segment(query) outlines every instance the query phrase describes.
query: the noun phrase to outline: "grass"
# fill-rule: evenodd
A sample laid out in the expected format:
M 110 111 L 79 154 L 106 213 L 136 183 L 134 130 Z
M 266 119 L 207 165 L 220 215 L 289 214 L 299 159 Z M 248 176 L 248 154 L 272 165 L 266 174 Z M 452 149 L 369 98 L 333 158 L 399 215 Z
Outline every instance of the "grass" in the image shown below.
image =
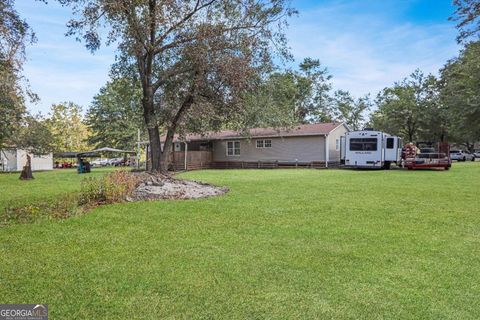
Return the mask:
M 99 207 L 87 215 L 60 221 L 0 228 L 0 303 L 48 303 L 52 319 L 146 318 L 151 319 L 171 318 L 222 319 L 306 318 L 345 319 L 480 319 L 480 214 L 480 166 L 479 162 L 457 164 L 449 171 L 413 171 L 289 170 L 212 170 L 189 172 L 181 176 L 230 187 L 231 191 L 225 196 L 200 200 L 127 203 Z M 77 189 L 80 177 L 72 172 L 37 173 L 35 181 L 25 182 L 0 174 L 0 207 L 8 201 L 25 202 Z
M 0 173 L 0 210 L 4 210 L 5 206 L 16 206 L 33 203 L 37 201 L 54 198 L 59 195 L 80 190 L 80 181 L 86 177 L 98 177 L 112 170 L 112 168 L 94 168 L 90 174 L 86 175 L 77 174 L 76 169 L 66 169 L 50 171 L 34 172 L 34 180 L 26 181 L 19 180 L 20 173 L 16 172 L 12 173 Z

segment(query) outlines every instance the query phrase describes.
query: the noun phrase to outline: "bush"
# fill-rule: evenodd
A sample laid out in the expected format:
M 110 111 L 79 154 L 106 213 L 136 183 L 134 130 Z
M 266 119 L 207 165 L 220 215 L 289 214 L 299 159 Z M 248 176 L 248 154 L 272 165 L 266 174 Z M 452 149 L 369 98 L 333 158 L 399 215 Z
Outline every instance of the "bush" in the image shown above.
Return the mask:
M 140 182 L 139 178 L 135 175 L 127 171 L 115 171 L 106 175 L 100 179 L 88 178 L 82 181 L 79 202 L 82 205 L 93 205 L 120 202 L 125 201 L 128 196 L 131 195 Z

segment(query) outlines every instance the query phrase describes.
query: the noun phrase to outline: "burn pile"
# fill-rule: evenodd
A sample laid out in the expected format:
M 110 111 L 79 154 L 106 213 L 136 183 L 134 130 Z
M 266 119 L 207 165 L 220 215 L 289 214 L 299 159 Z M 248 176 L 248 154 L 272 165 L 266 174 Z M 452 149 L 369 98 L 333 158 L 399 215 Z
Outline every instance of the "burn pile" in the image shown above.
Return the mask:
M 208 184 L 195 181 L 177 179 L 164 175 L 141 172 L 143 173 L 137 173 L 141 181 L 128 200 L 131 201 L 154 200 L 165 199 L 195 199 L 221 195 L 227 192 L 228 188 L 221 188 Z

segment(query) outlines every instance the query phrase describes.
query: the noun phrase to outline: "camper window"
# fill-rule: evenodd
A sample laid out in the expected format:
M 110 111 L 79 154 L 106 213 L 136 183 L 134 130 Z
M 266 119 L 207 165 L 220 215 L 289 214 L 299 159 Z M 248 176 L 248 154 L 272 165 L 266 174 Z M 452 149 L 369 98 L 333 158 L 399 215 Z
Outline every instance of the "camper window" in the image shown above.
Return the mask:
M 376 151 L 377 149 L 377 139 L 375 138 L 354 138 L 350 139 L 350 150 L 353 151 Z
M 393 149 L 394 147 L 394 138 L 387 138 L 386 147 L 388 149 Z

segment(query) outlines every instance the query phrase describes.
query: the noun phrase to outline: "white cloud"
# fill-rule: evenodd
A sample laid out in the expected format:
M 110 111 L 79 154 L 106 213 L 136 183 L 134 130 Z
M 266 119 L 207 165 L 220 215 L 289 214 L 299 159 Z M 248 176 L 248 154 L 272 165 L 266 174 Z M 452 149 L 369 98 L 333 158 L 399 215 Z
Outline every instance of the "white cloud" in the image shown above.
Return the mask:
M 384 87 L 402 79 L 418 68 L 428 73 L 436 73 L 441 66 L 459 51 L 455 41 L 456 32 L 452 25 L 447 22 L 438 24 L 414 24 L 397 18 L 392 12 L 398 12 L 401 8 L 394 8 L 390 2 L 375 11 L 382 11 L 383 15 L 376 15 L 370 10 L 361 10 L 357 2 L 350 3 L 342 2 L 333 2 L 302 14 L 300 18 L 293 21 L 288 32 L 293 55 L 298 62 L 306 57 L 318 58 L 332 72 L 334 88 L 348 90 L 358 97 L 368 93 L 375 94 Z
M 312 4 L 301 10 L 301 16 L 293 19 L 287 33 L 294 56 L 298 62 L 307 57 L 319 58 L 332 74 L 335 88 L 348 90 L 358 97 L 368 93 L 375 94 L 384 87 L 407 76 L 417 68 L 434 73 L 450 58 L 456 55 L 458 48 L 455 42 L 456 31 L 450 23 L 415 23 L 401 17 L 401 13 L 417 0 L 391 1 L 355 1 L 327 0 L 312 9 Z M 50 104 L 66 100 L 70 100 L 87 107 L 100 88 L 108 80 L 108 72 L 115 56 L 112 48 L 105 48 L 93 55 L 72 38 L 65 38 L 66 29 L 65 24 L 70 16 L 69 10 L 53 2 L 47 6 L 39 2 L 26 2 L 18 1 L 18 5 L 22 15 L 32 26 L 36 32 L 39 42 L 28 49 L 24 73 L 30 82 L 32 89 L 40 95 L 41 104 L 29 106 L 32 111 L 48 112 Z

